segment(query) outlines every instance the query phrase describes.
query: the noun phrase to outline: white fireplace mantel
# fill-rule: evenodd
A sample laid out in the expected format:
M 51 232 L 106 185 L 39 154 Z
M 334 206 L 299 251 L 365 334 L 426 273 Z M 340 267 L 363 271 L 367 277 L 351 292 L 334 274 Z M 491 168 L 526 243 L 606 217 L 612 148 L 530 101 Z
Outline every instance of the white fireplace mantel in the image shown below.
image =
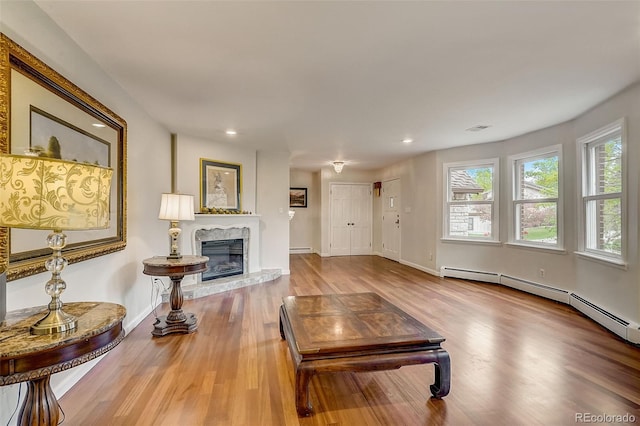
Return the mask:
M 249 228 L 248 269 L 248 273 L 261 272 L 260 251 L 260 215 L 228 214 L 195 214 L 195 221 L 183 221 L 179 223 L 182 230 L 182 254 L 188 254 L 195 255 L 197 250 L 195 234 L 197 230 L 220 229 L 245 228 Z M 188 284 L 188 281 L 195 281 L 198 277 L 193 276 L 185 276 L 184 284 Z

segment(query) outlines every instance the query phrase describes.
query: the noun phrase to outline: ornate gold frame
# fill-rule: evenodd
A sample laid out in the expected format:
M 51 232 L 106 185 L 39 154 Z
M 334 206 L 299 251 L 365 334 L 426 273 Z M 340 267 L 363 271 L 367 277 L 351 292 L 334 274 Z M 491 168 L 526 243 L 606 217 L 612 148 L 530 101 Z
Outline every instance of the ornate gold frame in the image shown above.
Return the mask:
M 64 250 L 64 256 L 71 264 L 124 249 L 126 245 L 126 140 L 127 126 L 126 121 L 51 68 L 6 36 L 0 32 L 0 153 L 11 153 L 11 71 L 15 70 L 67 102 L 71 104 L 115 131 L 117 135 L 117 146 L 111 148 L 115 151 L 116 161 L 110 164 L 114 171 L 114 181 L 111 192 L 115 191 L 116 217 L 112 216 L 111 221 L 116 221 L 114 235 L 102 237 L 73 244 Z M 47 249 L 29 251 L 30 254 L 14 255 L 11 251 L 10 233 L 8 228 L 0 227 L 0 272 L 7 269 L 7 280 L 14 280 L 45 271 L 44 263 L 51 253 Z

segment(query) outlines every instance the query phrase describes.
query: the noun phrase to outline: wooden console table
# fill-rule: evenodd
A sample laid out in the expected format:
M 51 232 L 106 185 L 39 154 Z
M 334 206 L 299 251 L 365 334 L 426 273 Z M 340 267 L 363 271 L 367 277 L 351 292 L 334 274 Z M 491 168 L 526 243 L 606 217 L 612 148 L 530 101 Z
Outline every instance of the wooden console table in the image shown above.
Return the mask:
M 94 359 L 110 350 L 123 340 L 125 334 L 122 323 L 127 310 L 119 304 L 92 302 L 64 303 L 64 311 L 79 318 L 77 329 L 65 332 L 43 335 L 30 335 L 30 326 L 43 317 L 49 309 L 45 306 L 24 309 L 8 312 L 5 321 L 0 324 L 0 386 L 27 382 L 27 392 L 18 416 L 18 424 L 22 426 L 33 425 L 57 425 L 60 417 L 58 402 L 50 386 L 50 375 L 65 370 Z
M 448 354 L 441 346 L 444 338 L 403 311 L 374 293 L 355 293 L 312 296 L 290 296 L 284 298 L 280 311 L 280 335 L 288 343 L 295 370 L 295 393 L 297 413 L 302 416 L 310 415 L 312 409 L 309 400 L 309 382 L 314 374 L 322 372 L 351 371 L 373 371 L 399 368 L 405 365 L 435 363 L 435 383 L 430 386 L 432 396 L 439 398 L 446 396 L 450 388 L 450 359 Z
M 209 258 L 205 256 L 184 255 L 179 259 L 170 259 L 166 257 L 158 256 L 143 260 L 144 268 L 144 274 L 154 276 L 168 276 L 172 282 L 172 288 L 170 294 L 170 302 L 171 310 L 168 315 L 158 317 L 154 325 L 154 329 L 152 335 L 158 337 L 173 333 L 191 333 L 197 330 L 197 319 L 194 314 L 182 312 L 183 296 L 181 282 L 185 275 L 200 273 L 206 271 Z

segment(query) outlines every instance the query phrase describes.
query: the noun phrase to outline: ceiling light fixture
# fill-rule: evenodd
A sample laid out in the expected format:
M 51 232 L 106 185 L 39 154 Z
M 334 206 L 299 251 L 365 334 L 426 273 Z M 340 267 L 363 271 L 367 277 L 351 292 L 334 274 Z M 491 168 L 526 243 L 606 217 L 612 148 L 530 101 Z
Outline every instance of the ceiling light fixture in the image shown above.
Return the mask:
M 403 143 L 408 144 L 413 142 L 413 139 L 411 138 L 404 138 L 402 141 Z
M 227 129 L 225 133 L 229 136 L 233 136 L 237 135 L 237 131 L 232 129 Z
M 345 163 L 342 161 L 334 161 L 332 164 L 334 169 L 337 174 L 339 174 L 341 173 Z

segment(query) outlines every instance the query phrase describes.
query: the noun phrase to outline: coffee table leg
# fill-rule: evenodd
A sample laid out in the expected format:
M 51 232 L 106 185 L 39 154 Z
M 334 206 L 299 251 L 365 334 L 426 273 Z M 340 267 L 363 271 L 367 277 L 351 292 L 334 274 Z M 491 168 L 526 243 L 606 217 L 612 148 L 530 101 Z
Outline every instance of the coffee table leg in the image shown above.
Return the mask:
M 313 375 L 313 371 L 309 369 L 297 367 L 296 370 L 296 407 L 297 411 L 300 416 L 310 416 L 312 409 L 309 399 L 309 386 L 310 380 Z
M 441 398 L 445 396 L 449 393 L 450 389 L 451 368 L 450 363 L 450 358 L 447 352 L 443 349 L 436 350 L 435 373 L 435 382 L 430 387 L 432 395 L 437 398 Z
M 280 335 L 282 340 L 285 340 L 285 337 L 283 325 L 284 305 L 280 307 L 279 320 L 279 327 Z

